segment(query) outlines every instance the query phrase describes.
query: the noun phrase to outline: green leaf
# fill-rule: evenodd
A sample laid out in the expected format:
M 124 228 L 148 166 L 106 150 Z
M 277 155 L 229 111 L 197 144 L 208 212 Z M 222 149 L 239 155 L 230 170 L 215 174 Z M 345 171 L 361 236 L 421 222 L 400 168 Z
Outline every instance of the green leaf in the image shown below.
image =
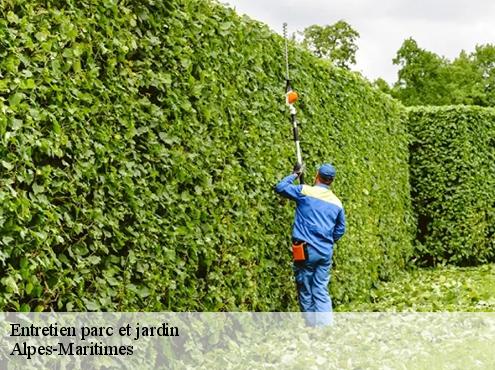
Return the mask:
M 16 282 L 12 277 L 8 276 L 9 277 L 2 278 L 1 281 L 3 285 L 7 288 L 7 290 L 16 294 L 19 294 L 19 290 L 18 286 Z
M 36 184 L 35 182 L 32 186 L 32 187 L 34 194 L 36 194 L 43 193 L 45 190 L 44 186 Z
M 14 165 L 10 163 L 3 160 L 1 160 L 0 163 L 3 167 L 9 171 L 13 169 L 14 167 Z
M 36 86 L 36 84 L 34 80 L 32 79 L 26 79 L 28 80 L 23 80 L 20 84 L 20 88 L 23 89 L 34 89 Z
M 11 23 L 17 23 L 19 22 L 19 18 L 18 17 L 14 12 L 10 11 L 7 14 L 7 20 Z
M 85 303 L 85 307 L 87 311 L 98 311 L 100 310 L 100 306 L 97 302 L 88 300 L 87 299 L 83 299 L 84 303 Z
M 100 264 L 101 258 L 97 256 L 90 256 L 85 259 L 89 262 L 89 263 L 93 265 L 97 265 L 99 262 Z
M 15 93 L 9 97 L 9 104 L 12 106 L 16 106 L 21 103 L 25 96 L 23 93 Z

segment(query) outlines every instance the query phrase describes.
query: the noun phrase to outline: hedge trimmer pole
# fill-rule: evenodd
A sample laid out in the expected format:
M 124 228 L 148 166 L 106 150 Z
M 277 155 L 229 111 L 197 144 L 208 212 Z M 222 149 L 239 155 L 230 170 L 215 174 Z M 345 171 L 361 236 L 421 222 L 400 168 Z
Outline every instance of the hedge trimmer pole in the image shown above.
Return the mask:
M 285 41 L 285 56 L 286 78 L 286 104 L 288 105 L 291 117 L 291 121 L 293 129 L 293 137 L 296 149 L 296 156 L 297 164 L 302 165 L 303 164 L 299 138 L 297 121 L 296 116 L 297 111 L 294 105 L 298 98 L 297 92 L 293 91 L 291 85 L 289 74 L 289 61 L 288 46 L 287 27 L 287 23 L 283 23 L 283 33 Z M 300 184 L 304 184 L 304 175 L 302 172 L 299 178 Z
M 291 122 L 293 126 L 293 134 L 296 150 L 296 155 L 297 163 L 302 164 L 302 153 L 301 153 L 299 137 L 298 132 L 298 127 L 296 117 L 296 110 L 294 106 L 293 105 L 289 105 L 290 112 L 291 116 Z

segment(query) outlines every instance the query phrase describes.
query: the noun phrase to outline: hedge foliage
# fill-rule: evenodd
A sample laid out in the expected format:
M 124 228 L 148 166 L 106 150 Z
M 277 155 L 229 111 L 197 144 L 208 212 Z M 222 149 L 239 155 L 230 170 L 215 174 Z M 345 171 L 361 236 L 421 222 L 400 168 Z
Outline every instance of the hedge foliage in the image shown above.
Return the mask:
M 291 170 L 294 156 L 288 113 L 284 105 L 283 40 L 263 25 L 236 15 L 234 11 L 204 0 L 151 1 L 81 0 L 12 0 L 0 2 L 0 265 L 0 310 L 280 310 L 297 309 L 288 244 L 294 205 L 279 199 L 273 191 L 274 184 Z M 336 251 L 332 288 L 336 303 L 367 293 L 377 279 L 390 277 L 403 266 L 411 250 L 410 210 L 407 141 L 400 104 L 373 89 L 360 76 L 336 69 L 302 51 L 291 49 L 293 84 L 301 92 L 300 111 L 302 145 L 310 179 L 318 163 L 331 160 L 339 170 L 334 190 L 345 204 L 349 229 Z
M 462 265 L 472 265 L 495 261 L 495 109 L 469 106 L 451 106 L 434 108 L 414 108 L 409 110 L 409 123 L 412 136 L 410 160 L 412 191 L 412 198 L 418 222 L 418 242 L 417 255 L 421 263 L 433 264 L 446 262 Z

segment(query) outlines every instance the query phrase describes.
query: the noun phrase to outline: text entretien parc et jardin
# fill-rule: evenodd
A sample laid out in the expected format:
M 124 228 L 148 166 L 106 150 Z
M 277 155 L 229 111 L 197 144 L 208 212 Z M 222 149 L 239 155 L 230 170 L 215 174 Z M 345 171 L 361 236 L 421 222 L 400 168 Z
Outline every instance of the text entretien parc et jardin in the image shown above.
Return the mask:
M 135 341 L 145 337 L 179 337 L 179 328 L 164 322 L 159 326 L 145 326 L 138 323 L 133 326 L 129 324 L 116 328 L 112 326 L 82 326 L 78 328 L 71 326 L 60 326 L 56 323 L 52 323 L 46 326 L 35 326 L 34 324 L 23 326 L 17 323 L 10 323 L 11 329 L 10 336 L 23 338 L 36 337 L 72 337 L 86 342 L 83 345 L 75 342 L 60 342 L 55 345 L 29 345 L 26 341 L 16 342 L 13 349 L 9 354 L 13 356 L 26 356 L 28 360 L 35 355 L 42 355 L 91 356 L 96 356 L 100 355 L 109 356 L 118 356 L 133 355 L 134 351 L 134 345 L 108 345 L 104 344 L 100 341 L 95 341 L 95 337 L 110 337 L 114 336 L 127 337 L 131 338 Z

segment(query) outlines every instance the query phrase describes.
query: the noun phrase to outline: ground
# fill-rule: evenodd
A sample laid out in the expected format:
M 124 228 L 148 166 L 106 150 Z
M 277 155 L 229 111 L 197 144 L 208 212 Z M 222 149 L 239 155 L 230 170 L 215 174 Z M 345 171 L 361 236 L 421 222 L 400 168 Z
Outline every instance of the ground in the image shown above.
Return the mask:
M 321 328 L 306 328 L 300 313 L 270 314 L 237 314 L 234 325 L 229 326 L 229 316 L 223 318 L 224 334 L 218 343 L 207 345 L 199 357 L 202 368 L 249 369 L 253 368 L 276 369 L 360 369 L 491 369 L 495 369 L 495 355 L 492 349 L 495 336 L 495 264 L 471 268 L 439 267 L 432 269 L 416 269 L 403 274 L 393 282 L 383 283 L 373 290 L 371 303 L 357 302 L 336 307 L 333 326 Z M 181 364 L 192 364 L 194 360 L 188 359 Z M 458 311 L 478 311 L 478 313 L 467 313 Z
M 467 268 L 451 267 L 444 267 L 432 269 L 417 269 L 404 274 L 393 282 L 383 283 L 372 293 L 372 303 L 355 302 L 337 307 L 336 311 L 427 311 L 431 312 L 446 311 L 495 311 L 495 263 L 478 267 Z

